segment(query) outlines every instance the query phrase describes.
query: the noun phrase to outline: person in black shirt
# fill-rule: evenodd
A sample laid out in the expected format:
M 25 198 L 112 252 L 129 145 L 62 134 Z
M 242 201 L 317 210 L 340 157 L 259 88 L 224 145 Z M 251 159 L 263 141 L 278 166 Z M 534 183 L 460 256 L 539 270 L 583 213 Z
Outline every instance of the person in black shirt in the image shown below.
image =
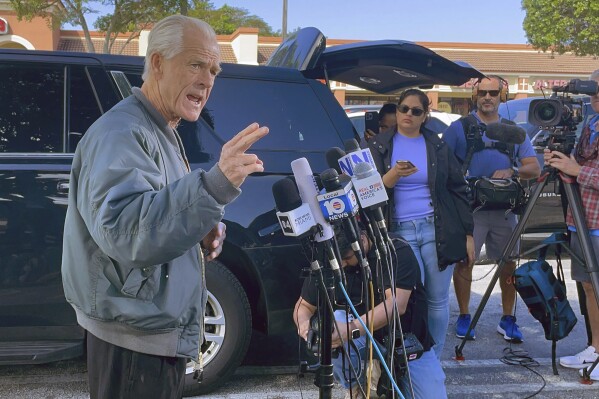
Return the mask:
M 427 326 L 427 308 L 426 295 L 422 286 L 419 265 L 408 243 L 399 238 L 392 239 L 396 254 L 392 262 L 394 277 L 394 296 L 389 272 L 379 270 L 371 243 L 366 234 L 362 231 L 361 238 L 371 267 L 375 301 L 374 308 L 369 313 L 368 320 L 373 323 L 374 336 L 379 345 L 389 337 L 388 322 L 391 318 L 394 302 L 400 315 L 401 325 L 404 334 L 413 333 L 423 346 L 424 352 L 420 358 L 409 362 L 408 366 L 414 390 L 415 399 L 446 398 L 445 377 L 440 362 L 432 350 L 433 342 Z M 358 383 L 364 387 L 365 375 L 361 359 L 366 359 L 367 341 L 363 325 L 346 314 L 344 305 L 341 310 L 334 304 L 337 329 L 332 334 L 333 349 L 341 347 L 343 341 L 350 359 L 341 354 L 333 359 L 334 377 L 347 391 L 346 398 L 361 398 L 362 393 L 358 387 Z M 354 305 L 362 320 L 366 323 L 365 294 L 362 271 L 348 241 L 342 231 L 336 231 L 336 237 L 342 258 L 341 262 L 346 280 L 346 290 Z M 294 318 L 300 338 L 306 339 L 310 328 L 310 319 L 317 310 L 319 290 L 314 279 L 308 277 L 304 282 L 301 295 L 296 304 Z M 407 375 L 397 382 L 406 398 L 411 397 L 407 383 Z M 336 304 L 342 304 L 346 302 L 340 290 L 335 289 Z M 358 375 L 357 380 L 351 371 L 349 361 Z M 373 365 L 373 380 L 377 367 Z M 374 389 L 377 381 L 371 381 Z M 352 334 L 347 332 L 358 330 Z M 378 396 L 371 394 L 370 398 Z

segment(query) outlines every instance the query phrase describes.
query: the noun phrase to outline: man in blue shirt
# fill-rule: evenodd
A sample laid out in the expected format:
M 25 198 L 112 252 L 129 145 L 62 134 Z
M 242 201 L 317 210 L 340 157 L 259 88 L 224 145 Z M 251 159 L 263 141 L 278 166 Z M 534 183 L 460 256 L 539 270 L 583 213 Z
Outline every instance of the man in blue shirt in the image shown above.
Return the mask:
M 469 177 L 489 177 L 501 179 L 519 176 L 524 179 L 531 179 L 540 176 L 540 166 L 528 136 L 523 143 L 514 147 L 513 158 L 496 148 L 486 148 L 473 154 L 467 172 Z M 474 236 L 476 256 L 479 257 L 482 245 L 485 244 L 488 259 L 499 259 L 517 223 L 517 217 L 512 213 L 505 214 L 505 210 L 477 210 L 474 214 Z M 501 120 L 498 111 L 500 102 L 507 98 L 508 83 L 502 77 L 491 75 L 479 81 L 473 88 L 473 101 L 476 107 L 471 114 L 481 126 Z M 513 315 L 516 293 L 514 286 L 509 282 L 516 265 L 515 261 L 505 262 L 500 279 L 503 315 L 496 330 L 508 341 L 521 342 L 523 338 Z M 472 276 L 472 269 L 465 263 L 457 263 L 453 275 L 455 290 L 460 312 L 456 325 L 456 336 L 463 339 L 470 324 L 469 304 Z M 456 156 L 462 163 L 466 160 L 467 146 L 463 123 L 459 120 L 453 122 L 443 134 L 443 139 L 453 149 Z M 485 142 L 493 142 L 484 133 L 481 138 Z M 475 339 L 475 334 L 473 329 L 467 339 Z M 514 161 L 518 161 L 519 168 L 514 167 Z M 519 249 L 516 245 L 515 253 Z

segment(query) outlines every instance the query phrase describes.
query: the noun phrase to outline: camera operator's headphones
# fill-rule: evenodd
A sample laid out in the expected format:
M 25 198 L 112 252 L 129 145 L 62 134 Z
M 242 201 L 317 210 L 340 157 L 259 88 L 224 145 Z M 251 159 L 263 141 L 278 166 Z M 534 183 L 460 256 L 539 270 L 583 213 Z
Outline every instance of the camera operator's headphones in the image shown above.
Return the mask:
M 474 107 L 476 106 L 478 97 L 478 87 L 482 79 L 495 79 L 499 81 L 499 85 L 500 95 L 499 93 L 500 102 L 506 102 L 509 96 L 509 83 L 503 78 L 497 75 L 488 75 L 483 78 L 480 78 L 474 83 L 472 93 L 472 102 Z

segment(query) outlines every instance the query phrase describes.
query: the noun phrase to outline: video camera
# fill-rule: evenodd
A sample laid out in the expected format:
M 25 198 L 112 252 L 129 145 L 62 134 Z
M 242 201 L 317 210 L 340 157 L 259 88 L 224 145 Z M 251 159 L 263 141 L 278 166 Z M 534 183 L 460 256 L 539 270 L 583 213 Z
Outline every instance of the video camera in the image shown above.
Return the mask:
M 576 137 L 576 128 L 578 124 L 583 121 L 583 100 L 570 97 L 569 94 L 577 94 L 596 95 L 598 92 L 598 85 L 596 81 L 592 80 L 587 80 L 573 79 L 568 84 L 561 86 L 554 86 L 552 89 L 553 92 L 549 99 L 540 99 L 531 101 L 529 108 L 528 119 L 529 123 L 539 127 L 546 132 L 546 138 L 538 144 L 554 151 L 559 151 L 565 154 L 571 153 L 575 145 Z

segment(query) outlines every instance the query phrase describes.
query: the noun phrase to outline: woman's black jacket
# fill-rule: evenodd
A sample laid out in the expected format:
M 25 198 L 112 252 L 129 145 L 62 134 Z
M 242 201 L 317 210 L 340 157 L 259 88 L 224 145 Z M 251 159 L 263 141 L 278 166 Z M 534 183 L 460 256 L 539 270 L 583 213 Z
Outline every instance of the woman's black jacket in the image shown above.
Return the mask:
M 436 243 L 439 269 L 443 270 L 448 266 L 467 257 L 466 244 L 466 235 L 473 235 L 473 221 L 471 209 L 468 198 L 468 186 L 461 172 L 460 166 L 451 149 L 434 132 L 422 127 L 421 132 L 425 140 L 428 164 L 428 183 L 431 195 L 434 212 Z M 381 177 L 391 169 L 391 159 L 393 151 L 393 136 L 397 133 L 392 131 L 378 134 L 369 141 L 369 148 Z M 385 212 L 388 224 L 390 222 L 392 213 L 395 208 L 394 201 L 394 188 L 386 188 L 390 199 Z

